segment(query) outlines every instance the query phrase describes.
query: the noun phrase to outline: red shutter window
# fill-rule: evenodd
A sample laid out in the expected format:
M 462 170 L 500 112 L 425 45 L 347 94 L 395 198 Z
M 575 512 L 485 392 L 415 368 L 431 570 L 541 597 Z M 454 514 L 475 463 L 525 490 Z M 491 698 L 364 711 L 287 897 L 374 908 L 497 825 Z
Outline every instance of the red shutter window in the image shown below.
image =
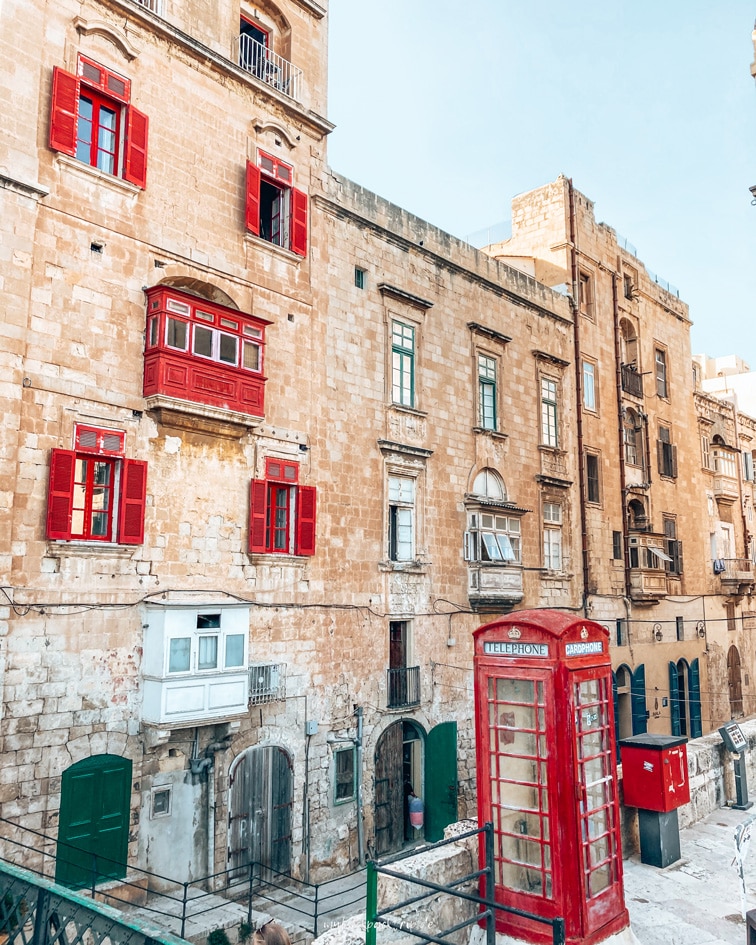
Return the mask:
M 268 458 L 266 461 L 266 479 L 284 482 L 294 485 L 298 480 L 299 466 L 297 463 L 288 461 Z
M 76 461 L 76 455 L 72 450 L 52 449 L 48 491 L 48 507 L 47 512 L 46 535 L 48 539 L 57 540 L 71 540 L 71 518 L 73 502 L 74 476 Z
M 50 148 L 72 156 L 76 156 L 79 91 L 79 79 L 56 66 L 53 70 L 53 79 L 50 126 Z
M 76 425 L 74 443 L 76 449 L 89 452 L 113 455 L 122 455 L 124 451 L 125 435 L 123 431 L 103 429 L 80 425 Z
M 265 553 L 267 549 L 266 540 L 267 494 L 267 482 L 263 480 L 252 480 L 250 490 L 249 531 L 249 552 L 253 554 Z
M 127 459 L 123 461 L 121 487 L 119 515 L 119 542 L 123 544 L 142 544 L 144 536 L 144 523 L 146 500 L 147 462 Z
M 101 92 L 106 96 L 117 99 L 124 104 L 128 104 L 130 97 L 130 80 L 111 71 L 99 64 L 80 55 L 78 67 L 79 76 L 88 86 Z
M 291 250 L 302 257 L 307 255 L 308 199 L 306 194 L 296 189 L 292 189 L 291 194 Z
M 247 230 L 257 235 L 260 235 L 260 206 L 261 174 L 259 169 L 255 165 L 247 161 L 246 188 L 245 215 L 245 225 Z
M 297 511 L 296 534 L 295 554 L 309 556 L 315 554 L 316 514 L 316 488 L 307 486 L 300 486 L 297 491 Z
M 124 166 L 123 175 L 124 179 L 143 189 L 146 185 L 148 122 L 147 116 L 131 106 L 127 113 Z

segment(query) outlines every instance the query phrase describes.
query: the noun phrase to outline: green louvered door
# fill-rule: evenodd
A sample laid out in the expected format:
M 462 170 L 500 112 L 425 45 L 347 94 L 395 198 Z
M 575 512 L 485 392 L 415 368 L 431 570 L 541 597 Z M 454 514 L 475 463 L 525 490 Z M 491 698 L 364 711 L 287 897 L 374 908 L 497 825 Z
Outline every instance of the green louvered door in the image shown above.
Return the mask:
M 124 877 L 126 873 L 132 764 L 130 760 L 112 755 L 99 755 L 82 761 L 68 768 L 62 775 L 60 816 L 58 838 L 55 881 L 72 888 L 88 886 L 93 882 Z

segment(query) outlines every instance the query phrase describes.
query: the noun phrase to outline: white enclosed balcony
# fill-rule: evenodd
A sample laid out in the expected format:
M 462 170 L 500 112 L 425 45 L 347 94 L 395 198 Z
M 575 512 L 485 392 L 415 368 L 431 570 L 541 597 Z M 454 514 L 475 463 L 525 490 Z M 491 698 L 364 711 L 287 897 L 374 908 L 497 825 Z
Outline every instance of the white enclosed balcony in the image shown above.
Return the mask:
M 221 721 L 247 713 L 250 693 L 248 662 L 249 607 L 210 606 L 206 607 L 173 606 L 148 608 L 145 623 L 143 666 L 143 691 L 142 722 L 163 725 L 199 724 Z

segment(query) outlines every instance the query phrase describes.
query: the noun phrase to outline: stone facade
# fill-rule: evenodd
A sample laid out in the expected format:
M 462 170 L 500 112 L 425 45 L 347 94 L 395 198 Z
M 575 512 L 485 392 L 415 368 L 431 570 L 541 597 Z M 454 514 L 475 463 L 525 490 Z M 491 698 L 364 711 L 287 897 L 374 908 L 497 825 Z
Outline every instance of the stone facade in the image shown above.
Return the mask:
M 53 8 L 12 2 L 4 8 L 4 62 L 23 46 L 26 66 L 6 71 L 0 94 L 8 120 L 0 131 L 0 276 L 4 295 L 0 391 L 6 421 L 0 441 L 1 701 L 0 817 L 53 837 L 68 837 L 86 804 L 84 786 L 117 783 L 127 863 L 182 881 L 234 867 L 255 855 L 313 881 L 351 869 L 367 853 L 397 849 L 409 839 L 401 812 L 406 778 L 425 799 L 429 823 L 475 815 L 475 765 L 470 634 L 481 622 L 516 607 L 577 609 L 621 632 L 615 667 L 645 667 L 651 729 L 669 731 L 669 662 L 700 660 L 705 731 L 730 714 L 708 691 L 727 671 L 708 644 L 712 609 L 724 607 L 701 535 L 707 481 L 692 432 L 717 403 L 692 397 L 687 307 L 655 282 L 564 179 L 516 200 L 514 241 L 483 254 L 332 172 L 326 164 L 326 8 L 315 0 L 280 0 L 236 7 L 132 0 L 67 0 Z M 55 81 L 74 89 L 81 149 L 84 100 L 99 114 L 105 140 L 109 113 L 120 123 L 112 174 L 95 166 L 106 150 L 65 153 L 65 105 Z M 670 395 L 626 398 L 617 385 L 621 327 L 634 329 L 644 382 L 652 382 L 656 351 L 665 352 Z M 630 567 L 630 522 L 629 495 L 657 542 L 682 541 L 685 568 Z M 651 480 L 622 478 L 618 427 L 630 404 L 646 426 Z M 162 390 L 145 397 L 145 351 L 153 347 L 168 370 L 181 363 L 197 373 L 183 397 Z M 264 409 L 221 392 L 248 369 L 264 392 Z M 149 118 L 146 177 L 138 175 L 131 120 Z M 656 475 L 658 426 L 671 429 L 675 470 Z M 119 99 L 93 85 L 87 67 L 131 83 Z M 582 274 L 592 280 L 589 312 L 563 291 Z M 583 361 L 594 364 L 594 406 L 585 407 Z M 432 757 L 433 738 L 452 725 L 453 747 Z M 157 317 L 147 303 L 160 285 L 172 295 Z M 265 351 L 263 362 L 237 360 L 247 344 Z M 453 813 L 431 794 L 440 793 L 458 792 Z M 571 193 L 580 240 L 569 238 Z M 58 465 L 74 461 L 67 487 Z M 628 698 L 619 688 L 624 732 Z

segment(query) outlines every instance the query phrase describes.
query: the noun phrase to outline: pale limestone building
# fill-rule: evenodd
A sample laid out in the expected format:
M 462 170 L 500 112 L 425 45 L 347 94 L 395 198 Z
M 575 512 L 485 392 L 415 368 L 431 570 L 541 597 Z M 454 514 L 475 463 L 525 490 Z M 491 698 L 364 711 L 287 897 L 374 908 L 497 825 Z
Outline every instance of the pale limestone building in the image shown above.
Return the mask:
M 592 204 L 563 177 L 553 183 L 513 200 L 512 238 L 486 251 L 553 286 L 563 286 L 578 302 L 573 359 L 577 398 L 576 433 L 580 457 L 584 551 L 582 575 L 586 613 L 613 628 L 620 734 L 638 733 L 646 723 L 650 731 L 694 735 L 710 729 L 742 711 L 742 701 L 729 699 L 736 683 L 728 681 L 728 655 L 732 665 L 735 644 L 747 655 L 746 677 L 754 675 L 747 631 L 753 585 L 753 554 L 744 532 L 741 495 L 751 491 L 744 482 L 735 432 L 719 438 L 716 456 L 702 453 L 703 435 L 714 425 L 721 426 L 728 409 L 719 402 L 693 394 L 688 311 L 675 290 L 647 271 L 631 246 L 610 227 L 596 221 Z M 723 480 L 712 473 L 721 451 L 728 464 L 727 494 L 719 488 Z
M 327 5 L 319 0 L 176 4 L 173 0 L 67 0 L 54 8 L 12 1 L 3 8 L 3 62 L 23 44 L 28 56 L 3 78 L 0 157 L 3 312 L 0 393 L 7 421 L 0 440 L 1 706 L 0 817 L 48 836 L 33 841 L 57 856 L 57 878 L 76 886 L 90 862 L 65 844 L 99 850 L 104 875 L 120 876 L 135 865 L 183 881 L 255 861 L 314 880 L 354 867 L 368 852 L 389 853 L 415 838 L 405 819 L 404 785 L 409 782 L 425 800 L 427 838 L 476 809 L 470 632 L 492 615 L 527 606 L 581 610 L 613 631 L 621 733 L 647 723 L 655 731 L 709 729 L 728 714 L 708 706 L 707 621 L 701 594 L 719 594 L 701 529 L 707 513 L 691 375 L 687 307 L 653 280 L 564 178 L 516 201 L 511 243 L 481 253 L 330 171 L 326 161 Z M 580 305 L 564 291 L 580 285 Z

